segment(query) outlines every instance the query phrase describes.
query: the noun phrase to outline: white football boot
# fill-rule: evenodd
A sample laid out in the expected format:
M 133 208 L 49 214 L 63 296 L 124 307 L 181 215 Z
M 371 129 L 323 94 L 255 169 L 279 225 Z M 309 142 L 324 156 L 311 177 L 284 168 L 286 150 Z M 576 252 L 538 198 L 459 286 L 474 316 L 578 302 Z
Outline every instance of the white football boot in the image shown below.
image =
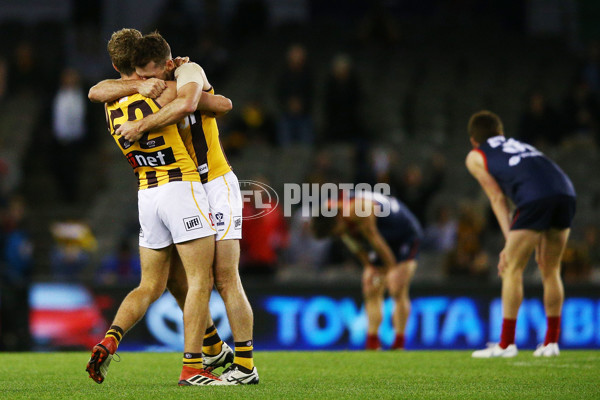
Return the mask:
M 486 349 L 474 351 L 472 354 L 472 358 L 511 358 L 517 356 L 518 352 L 516 345 L 514 344 L 509 345 L 506 349 L 501 348 L 498 343 L 489 343 Z
M 536 357 L 552 357 L 559 356 L 560 352 L 559 348 L 558 343 L 550 343 L 546 345 L 540 344 L 539 344 L 533 354 Z
M 235 364 L 231 364 L 221 375 L 219 378 L 226 384 L 234 385 L 257 384 L 259 383 L 259 378 L 256 367 L 255 367 L 247 372 L 241 370 L 242 366 Z
M 202 354 L 204 369 L 211 371 L 219 367 L 224 367 L 228 364 L 233 362 L 234 358 L 234 351 L 228 346 L 226 342 L 223 342 L 221 351 L 218 355 L 212 356 L 208 355 L 204 353 Z

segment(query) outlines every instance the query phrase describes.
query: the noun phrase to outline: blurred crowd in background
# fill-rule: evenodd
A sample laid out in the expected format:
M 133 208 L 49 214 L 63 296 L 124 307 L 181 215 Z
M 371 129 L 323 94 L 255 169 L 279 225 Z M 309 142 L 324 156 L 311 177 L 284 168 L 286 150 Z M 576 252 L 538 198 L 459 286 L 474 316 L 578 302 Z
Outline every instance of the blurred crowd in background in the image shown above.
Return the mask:
M 117 76 L 105 51 L 111 32 L 129 26 L 146 33 L 157 29 L 171 45 L 174 55 L 188 56 L 203 67 L 215 91 L 232 99 L 235 109 L 218 123 L 224 148 L 238 177 L 270 184 L 279 192 L 285 183 L 384 182 L 418 217 L 426 231 L 417 281 L 491 281 L 496 276 L 496 261 L 503 240 L 487 202 L 463 165 L 469 146 L 465 128 L 470 113 L 489 107 L 503 117 L 507 134 L 536 145 L 559 163 L 574 180 L 578 194 L 578 214 L 562 269 L 566 283 L 600 281 L 600 184 L 597 173 L 600 169 L 600 50 L 599 5 L 594 1 L 419 1 L 215 0 L 197 1 L 177 0 L 123 1 L 8 1 L 0 5 L 0 181 L 2 281 L 19 302 L 18 290 L 32 281 L 77 281 L 109 285 L 132 285 L 138 280 L 136 182 L 130 168 L 107 134 L 102 106 L 88 102 L 87 91 L 96 81 Z M 287 219 L 280 208 L 266 217 L 244 221 L 241 270 L 248 279 L 298 280 L 359 278 L 360 269 L 337 242 L 312 238 L 308 220 L 298 211 Z

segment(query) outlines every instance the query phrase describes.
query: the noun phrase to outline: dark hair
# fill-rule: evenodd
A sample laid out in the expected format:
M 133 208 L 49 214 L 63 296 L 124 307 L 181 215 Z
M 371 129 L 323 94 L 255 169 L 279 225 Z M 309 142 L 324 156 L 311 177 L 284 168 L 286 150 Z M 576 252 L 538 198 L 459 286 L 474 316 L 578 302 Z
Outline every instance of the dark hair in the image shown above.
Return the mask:
M 128 76 L 134 73 L 135 69 L 131 62 L 132 51 L 136 48 L 137 43 L 142 37 L 141 32 L 135 29 L 124 28 L 113 33 L 107 45 L 107 49 L 112 62 L 120 73 Z
M 311 229 L 316 238 L 324 238 L 332 235 L 332 233 L 336 225 L 337 218 L 333 217 L 326 217 L 319 213 L 318 216 L 311 218 Z
M 171 51 L 170 47 L 164 38 L 157 32 L 153 32 L 142 37 L 137 43 L 135 48 L 132 53 L 132 58 L 131 60 L 134 67 L 145 67 L 149 62 L 154 61 L 159 66 L 163 66 L 171 56 Z
M 499 116 L 490 111 L 482 110 L 472 115 L 468 124 L 468 133 L 476 142 L 480 144 L 486 141 L 488 138 L 500 135 L 504 135 L 503 126 L 502 122 Z

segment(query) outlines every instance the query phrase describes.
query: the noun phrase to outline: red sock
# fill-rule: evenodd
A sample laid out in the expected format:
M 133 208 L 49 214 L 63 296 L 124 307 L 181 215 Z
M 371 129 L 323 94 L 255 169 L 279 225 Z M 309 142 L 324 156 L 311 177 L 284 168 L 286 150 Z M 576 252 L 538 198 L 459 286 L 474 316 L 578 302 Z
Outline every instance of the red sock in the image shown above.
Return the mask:
M 499 346 L 504 349 L 508 347 L 509 345 L 514 344 L 515 340 L 516 319 L 510 319 L 504 318 L 503 320 L 502 327 L 501 338 Z
M 403 334 L 397 334 L 395 338 L 395 340 L 392 346 L 391 345 L 391 349 L 404 349 L 405 343 L 405 338 Z
M 380 342 L 378 336 L 375 334 L 367 334 L 366 346 L 365 346 L 367 350 L 377 350 L 381 348 Z
M 558 343 L 560 331 L 560 324 L 561 316 L 555 316 L 553 317 L 547 317 L 547 330 L 544 343 L 544 346 L 550 343 Z

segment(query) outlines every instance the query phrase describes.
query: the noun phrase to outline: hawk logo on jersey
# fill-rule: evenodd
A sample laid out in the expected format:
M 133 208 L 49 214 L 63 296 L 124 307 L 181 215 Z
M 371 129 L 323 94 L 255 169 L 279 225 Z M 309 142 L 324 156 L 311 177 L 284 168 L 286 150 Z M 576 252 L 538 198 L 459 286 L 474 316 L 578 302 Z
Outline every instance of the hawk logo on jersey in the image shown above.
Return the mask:
M 134 169 L 140 167 L 155 167 L 167 165 L 174 163 L 176 161 L 173 152 L 172 148 L 165 148 L 167 149 L 160 150 L 156 152 L 150 152 L 132 151 L 126 155 L 127 159 L 130 164 Z
M 224 226 L 225 224 L 223 220 L 224 218 L 224 214 L 220 212 L 219 212 L 215 214 L 215 218 L 217 222 L 216 223 L 217 226 Z
M 199 216 L 194 216 L 192 217 L 184 218 L 183 220 L 185 227 L 186 231 L 189 231 L 202 228 L 202 225 Z

